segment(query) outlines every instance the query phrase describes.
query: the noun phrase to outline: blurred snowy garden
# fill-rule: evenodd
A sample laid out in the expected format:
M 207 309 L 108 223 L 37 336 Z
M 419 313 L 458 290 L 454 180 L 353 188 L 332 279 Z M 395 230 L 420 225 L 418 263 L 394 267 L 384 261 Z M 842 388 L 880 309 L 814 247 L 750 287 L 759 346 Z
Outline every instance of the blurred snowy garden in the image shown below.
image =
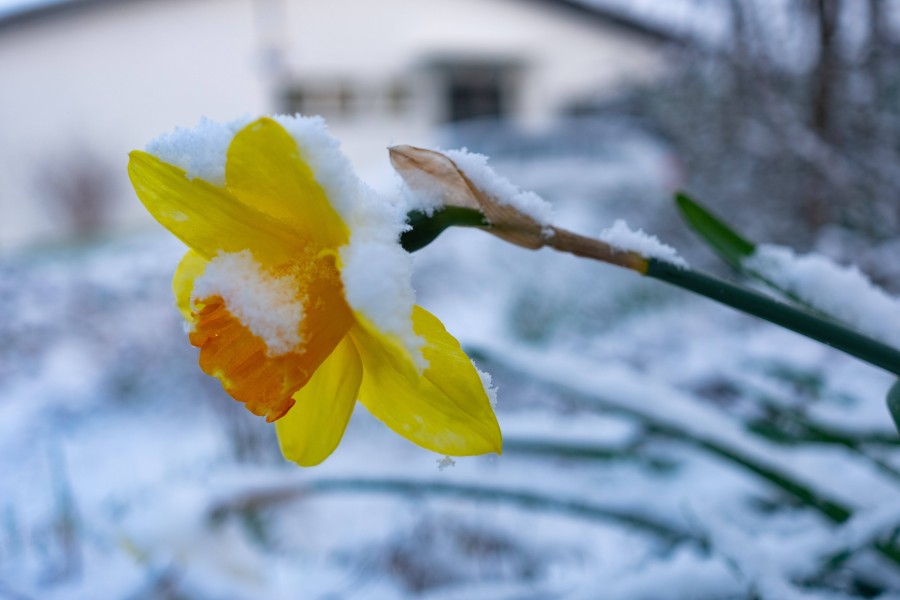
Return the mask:
M 476 230 L 454 228 L 414 255 L 416 300 L 440 318 L 498 389 L 497 415 L 505 437 L 503 455 L 447 460 L 394 435 L 358 405 L 342 443 L 325 464 L 306 470 L 282 459 L 272 426 L 247 412 L 199 369 L 171 295 L 171 277 L 185 247 L 159 227 L 101 231 L 5 250 L 0 266 L 0 599 L 358 599 L 787 599 L 900 598 L 900 568 L 894 539 L 900 526 L 900 441 L 884 400 L 897 377 L 819 343 L 636 274 L 545 249 L 530 253 Z M 594 236 L 620 218 L 677 248 L 693 267 L 733 277 L 682 224 L 670 196 L 675 186 L 685 186 L 757 241 L 782 243 L 858 266 L 892 295 L 900 291 L 897 111 L 896 41 L 889 42 L 870 63 L 835 83 L 820 131 L 790 112 L 803 110 L 800 76 L 758 85 L 760 94 L 791 88 L 770 104 L 737 103 L 760 73 L 745 63 L 681 48 L 668 79 L 611 99 L 587 100 L 542 132 L 483 122 L 443 127 L 436 143 L 486 153 L 497 173 L 554 204 L 556 225 Z M 400 196 L 386 153 L 363 175 L 387 195 Z M 900 313 L 875 323 L 889 340 L 900 327 Z M 64 219 L 62 209 L 46 209 L 51 218 Z M 847 306 L 865 302 L 848 291 Z

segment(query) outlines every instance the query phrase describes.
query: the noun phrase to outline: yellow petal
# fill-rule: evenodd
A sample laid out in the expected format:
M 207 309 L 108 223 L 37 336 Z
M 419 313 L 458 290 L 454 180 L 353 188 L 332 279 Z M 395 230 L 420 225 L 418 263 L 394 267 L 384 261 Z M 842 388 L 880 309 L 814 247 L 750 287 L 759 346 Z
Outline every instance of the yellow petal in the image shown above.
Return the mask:
M 237 401 L 245 403 L 247 409 L 271 422 L 283 417 L 294 404 L 293 394 L 307 383 L 320 364 L 330 354 L 338 340 L 329 346 L 321 343 L 312 345 L 303 352 L 292 352 L 277 356 L 270 356 L 264 341 L 245 326 L 230 312 L 222 299 L 215 296 L 203 300 L 203 306 L 194 316 L 194 327 L 189 336 L 191 344 L 200 348 L 199 363 L 204 372 L 218 378 L 227 392 Z
M 240 202 L 224 190 L 199 179 L 188 180 L 185 171 L 144 152 L 134 151 L 130 153 L 129 175 L 139 198 L 154 218 L 192 249 L 206 259 L 212 259 L 219 251 L 234 252 L 250 249 L 258 260 L 266 264 L 279 264 L 287 261 L 304 245 L 303 241 L 285 225 L 273 218 Z
M 478 373 L 455 339 L 445 329 L 438 319 L 417 305 L 412 316 L 415 333 L 425 339 L 423 354 L 430 366 L 422 373 L 417 372 L 407 351 L 396 341 L 380 333 L 359 315 L 350 334 L 359 351 L 365 370 L 358 398 L 371 413 L 400 435 L 421 446 L 439 453 L 458 456 L 474 455 L 501 451 L 502 442 L 500 429 Z
M 345 337 L 328 358 L 321 364 L 307 384 L 292 396 L 296 403 L 287 414 L 276 422 L 276 429 L 283 456 L 303 466 L 313 466 L 319 464 L 332 453 L 340 441 L 354 408 L 363 372 L 359 355 L 350 337 Z
M 176 269 L 172 284 L 177 306 L 186 322 L 192 322 L 191 296 L 194 285 L 194 281 L 204 273 L 208 261 L 196 252 L 188 249 Z
M 320 248 L 336 248 L 348 243 L 349 230 L 330 202 L 311 170 L 301 156 L 297 143 L 285 129 L 272 119 L 262 118 L 247 126 L 237 133 L 228 148 L 226 168 L 226 186 L 240 201 L 277 219 Z

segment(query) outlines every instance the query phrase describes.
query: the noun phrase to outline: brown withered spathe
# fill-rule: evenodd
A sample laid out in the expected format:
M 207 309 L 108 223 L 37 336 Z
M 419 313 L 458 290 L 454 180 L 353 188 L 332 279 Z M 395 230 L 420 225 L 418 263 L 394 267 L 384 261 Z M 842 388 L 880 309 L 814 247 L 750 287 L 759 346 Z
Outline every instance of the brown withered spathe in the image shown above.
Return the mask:
M 636 253 L 616 250 L 604 242 L 590 238 L 553 226 L 545 226 L 511 205 L 503 203 L 474 184 L 451 158 L 439 152 L 407 145 L 389 147 L 391 164 L 413 191 L 438 191 L 442 205 L 474 209 L 482 213 L 491 226 L 485 230 L 506 241 L 530 249 L 537 249 L 547 246 L 580 256 L 596 259 L 628 268 L 643 273 L 648 265 L 646 259 Z

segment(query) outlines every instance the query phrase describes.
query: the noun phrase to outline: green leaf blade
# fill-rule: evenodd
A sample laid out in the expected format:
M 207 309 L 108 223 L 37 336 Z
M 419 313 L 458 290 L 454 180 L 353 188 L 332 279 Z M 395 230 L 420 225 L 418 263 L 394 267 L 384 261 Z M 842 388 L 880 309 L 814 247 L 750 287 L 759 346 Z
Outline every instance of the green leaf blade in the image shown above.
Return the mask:
M 749 241 L 727 225 L 699 203 L 682 192 L 678 192 L 675 196 L 675 201 L 680 213 L 690 228 L 728 264 L 735 270 L 740 271 L 742 260 L 753 254 L 756 248 L 755 244 Z

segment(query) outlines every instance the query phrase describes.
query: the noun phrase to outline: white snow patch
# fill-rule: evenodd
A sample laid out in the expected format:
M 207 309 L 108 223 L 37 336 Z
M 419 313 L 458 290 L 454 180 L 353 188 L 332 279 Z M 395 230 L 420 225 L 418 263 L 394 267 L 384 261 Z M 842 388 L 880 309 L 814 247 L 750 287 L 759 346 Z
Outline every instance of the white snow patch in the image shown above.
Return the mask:
M 814 308 L 840 320 L 868 335 L 900 348 L 900 302 L 875 285 L 855 266 L 840 266 L 824 255 L 812 254 L 797 256 L 790 248 L 774 245 L 759 245 L 752 256 L 744 261 L 745 268 L 755 271 L 778 286 L 796 296 Z
M 271 117 L 293 137 L 298 146 L 301 158 L 309 165 L 317 181 L 323 188 L 331 204 L 343 219 L 353 234 L 368 240 L 377 239 L 386 243 L 397 243 L 399 235 L 406 227 L 405 211 L 399 206 L 375 191 L 357 176 L 350 161 L 341 151 L 340 142 L 329 133 L 324 118 L 317 116 L 313 117 L 276 115 Z
M 396 182 L 400 200 L 404 205 L 406 212 L 417 211 L 430 216 L 437 210 L 445 206 L 445 196 L 446 190 L 436 178 L 411 168 L 403 174 L 402 179 L 398 174 Z
M 655 600 L 667 596 L 660 593 L 666 589 L 675 592 L 672 597 L 677 597 L 683 600 L 700 600 L 706 598 L 741 597 L 742 585 L 720 560 L 714 557 L 708 556 L 696 548 L 679 547 L 665 560 L 653 561 L 649 560 L 610 579 L 599 582 L 603 590 L 602 597 L 611 600 Z M 597 586 L 583 594 L 574 594 L 576 600 L 586 600 L 590 598 L 597 598 Z
M 837 501 L 852 504 L 859 500 L 852 495 L 861 486 L 867 486 L 867 498 L 872 502 L 883 502 L 885 497 L 895 494 L 893 483 L 878 479 L 868 466 L 856 472 L 860 478 L 850 485 L 852 468 L 846 467 L 839 484 L 832 476 L 830 470 L 820 472 L 791 460 L 783 448 L 751 434 L 734 418 L 695 401 L 688 395 L 665 383 L 645 381 L 640 371 L 623 363 L 609 361 L 600 366 L 571 353 L 561 352 L 550 354 L 542 353 L 501 341 L 475 336 L 465 337 L 465 342 L 494 356 L 503 356 L 506 365 L 562 389 L 568 389 L 584 395 L 586 401 L 592 399 L 603 407 L 612 407 L 679 431 L 691 438 L 719 445 L 741 454 L 744 458 L 784 475 L 812 489 L 824 497 L 830 496 Z
M 736 569 L 751 585 L 760 597 L 790 600 L 810 600 L 823 597 L 817 593 L 809 593 L 794 586 L 790 579 L 791 561 L 793 557 L 785 553 L 792 549 L 780 539 L 771 536 L 757 537 L 736 527 L 718 515 L 714 516 L 704 513 L 704 525 L 714 551 L 728 559 Z
M 823 546 L 818 548 L 822 555 L 835 554 L 848 550 L 856 550 L 873 542 L 874 541 L 889 540 L 900 527 L 900 507 L 894 502 L 887 502 L 878 506 L 858 512 L 848 521 L 840 526 L 833 536 L 829 538 Z
M 192 301 L 205 299 L 215 295 L 222 296 L 229 311 L 256 335 L 263 339 L 270 355 L 276 356 L 285 354 L 301 347 L 303 343 L 300 328 L 304 317 L 303 300 L 297 298 L 298 284 L 292 275 L 276 276 L 263 270 L 248 249 L 237 253 L 220 253 L 209 262 L 203 275 L 196 280 L 192 295 Z
M 497 389 L 493 385 L 492 377 L 489 373 L 479 370 L 476 365 L 476 370 L 481 380 L 482 384 L 489 399 L 490 403 L 493 408 L 496 408 L 498 401 Z
M 554 212 L 552 206 L 535 193 L 530 191 L 524 191 L 505 178 L 497 174 L 487 163 L 488 157 L 481 154 L 471 153 L 464 149 L 443 151 L 471 181 L 474 185 L 494 198 L 501 204 L 511 206 L 545 226 L 549 226 L 553 222 Z
M 228 147 L 237 132 L 251 121 L 250 117 L 243 117 L 227 123 L 218 123 L 203 117 L 195 128 L 178 128 L 174 131 L 159 135 L 147 144 L 146 151 L 163 161 L 185 170 L 189 179 L 198 178 L 215 185 L 222 186 L 225 182 L 225 166 Z
M 619 219 L 610 227 L 604 230 L 598 235 L 598 239 L 607 243 L 615 249 L 625 252 L 635 252 L 647 258 L 653 258 L 684 268 L 688 266 L 687 262 L 679 256 L 675 249 L 659 241 L 657 237 L 647 234 L 641 229 L 635 231 L 630 228 L 625 221 Z
M 411 354 L 418 367 L 424 369 L 427 365 L 420 351 L 424 341 L 413 333 L 411 317 L 415 294 L 410 283 L 412 264 L 411 257 L 396 243 L 387 243 L 377 240 L 358 240 L 355 231 L 350 244 L 341 248 L 340 255 L 342 264 L 341 273 L 345 296 L 351 307 L 363 314 L 382 332 L 398 339 Z

